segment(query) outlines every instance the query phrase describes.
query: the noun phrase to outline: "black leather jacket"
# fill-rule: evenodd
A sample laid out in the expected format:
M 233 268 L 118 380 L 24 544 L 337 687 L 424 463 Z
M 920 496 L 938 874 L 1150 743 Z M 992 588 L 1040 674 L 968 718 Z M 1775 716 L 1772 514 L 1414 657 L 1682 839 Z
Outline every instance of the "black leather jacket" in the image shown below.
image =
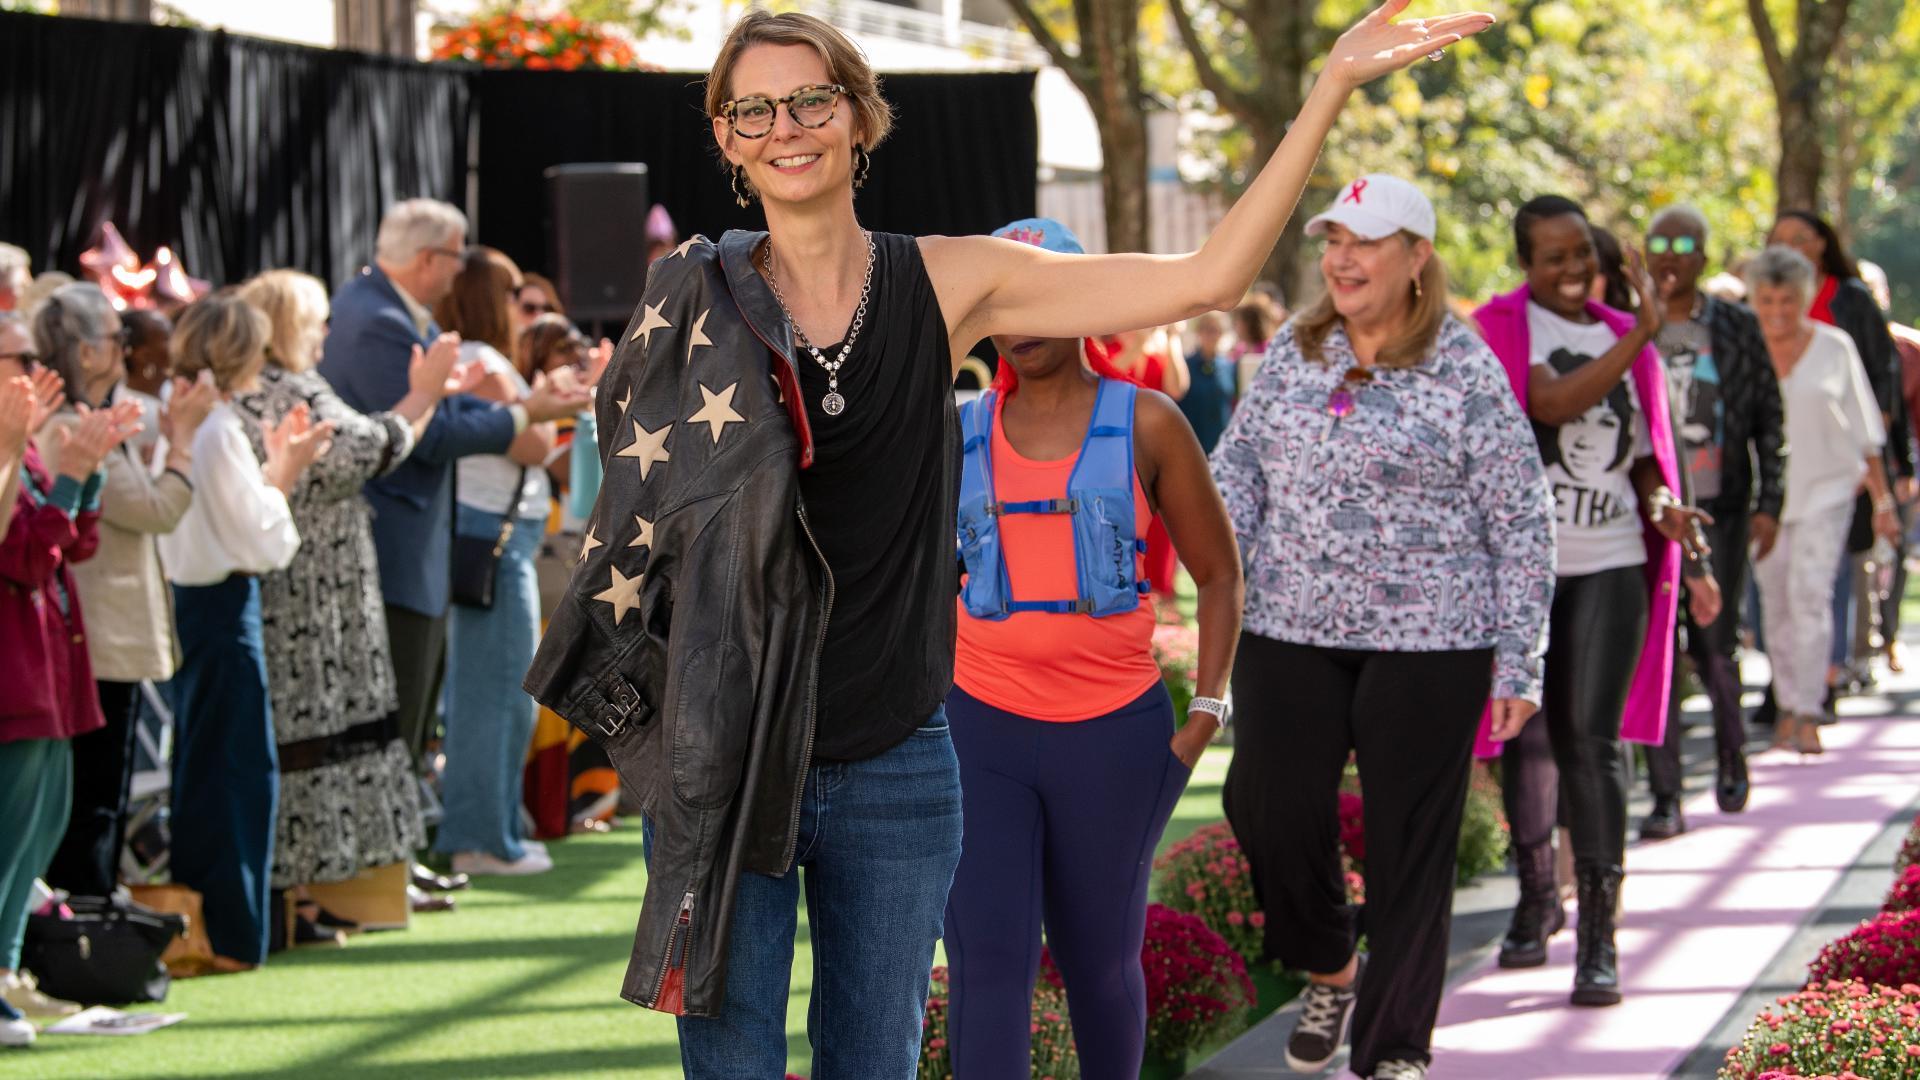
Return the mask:
M 727 936 L 741 872 L 780 875 L 791 871 L 804 784 L 813 744 L 817 668 L 834 595 L 831 575 L 807 528 L 796 471 L 811 462 L 811 437 L 801 403 L 789 322 L 750 260 L 762 233 L 728 232 L 717 246 L 699 237 L 653 265 L 643 299 L 598 390 L 596 410 L 605 475 L 578 567 L 524 681 L 528 693 L 598 741 L 644 809 L 653 831 L 648 881 L 622 997 L 676 1015 L 717 1016 L 724 1000 Z

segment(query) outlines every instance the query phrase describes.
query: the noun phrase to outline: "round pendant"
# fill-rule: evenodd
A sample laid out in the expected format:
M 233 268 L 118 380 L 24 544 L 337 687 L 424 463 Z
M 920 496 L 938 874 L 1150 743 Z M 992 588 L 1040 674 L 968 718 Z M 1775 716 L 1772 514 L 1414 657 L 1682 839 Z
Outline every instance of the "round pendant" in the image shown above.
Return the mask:
M 842 395 L 836 392 L 831 392 L 822 399 L 822 409 L 828 416 L 838 416 L 844 411 L 846 402 Z

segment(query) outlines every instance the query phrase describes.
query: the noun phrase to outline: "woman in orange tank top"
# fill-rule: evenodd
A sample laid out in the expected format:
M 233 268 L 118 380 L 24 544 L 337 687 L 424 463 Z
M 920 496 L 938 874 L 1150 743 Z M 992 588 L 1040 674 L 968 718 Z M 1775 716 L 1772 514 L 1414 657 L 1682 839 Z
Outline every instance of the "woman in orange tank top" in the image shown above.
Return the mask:
M 1199 589 L 1198 706 L 1176 732 L 1172 704 L 1151 653 L 1153 600 L 1106 616 L 1018 610 L 999 618 L 975 617 L 960 599 L 955 684 L 946 706 L 960 767 L 965 839 L 944 922 L 951 986 L 949 1041 L 956 1077 L 1026 1076 L 1030 1068 L 1030 1003 L 1043 934 L 1064 979 L 1082 1070 L 1088 1076 L 1136 1076 L 1144 1053 L 1145 997 L 1140 961 L 1151 856 L 1194 765 L 1218 726 L 1206 703 L 1223 695 L 1240 624 L 1242 589 L 1238 546 L 1198 441 L 1176 404 L 1159 392 L 1141 389 L 1135 399 L 1131 430 L 1133 536 L 1144 539 L 1155 513 L 1160 515 Z M 1063 500 L 1089 438 L 1104 380 L 1080 339 L 993 338 L 1001 358 L 989 444 L 992 499 L 1002 504 Z M 1081 596 L 1073 520 L 1068 514 L 1007 512 L 995 516 L 1009 599 L 1028 601 Z M 1079 249 L 1062 225 L 1030 220 L 1001 232 L 1057 251 Z

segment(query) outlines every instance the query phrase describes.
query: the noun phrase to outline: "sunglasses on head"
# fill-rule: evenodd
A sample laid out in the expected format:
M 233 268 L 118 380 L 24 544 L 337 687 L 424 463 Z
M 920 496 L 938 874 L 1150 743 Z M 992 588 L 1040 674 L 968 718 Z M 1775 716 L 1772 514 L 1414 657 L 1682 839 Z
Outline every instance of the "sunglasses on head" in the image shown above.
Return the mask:
M 1694 237 L 1685 235 L 1676 237 L 1655 236 L 1648 239 L 1647 250 L 1650 255 L 1657 255 L 1671 253 L 1684 256 L 1696 253 L 1698 245 Z

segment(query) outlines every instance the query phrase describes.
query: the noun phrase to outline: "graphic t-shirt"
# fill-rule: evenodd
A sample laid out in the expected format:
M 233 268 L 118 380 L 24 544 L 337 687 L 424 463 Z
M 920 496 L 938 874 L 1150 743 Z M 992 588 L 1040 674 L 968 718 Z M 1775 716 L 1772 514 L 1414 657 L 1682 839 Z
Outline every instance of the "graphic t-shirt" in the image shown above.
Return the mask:
M 1645 416 L 1629 376 L 1581 416 L 1558 427 L 1533 424 L 1556 503 L 1557 575 L 1571 577 L 1645 563 L 1637 497 L 1629 473 L 1635 460 L 1652 452 Z M 1565 375 L 1607 351 L 1619 340 L 1607 325 L 1574 323 L 1530 301 L 1528 311 L 1531 363 Z
M 1665 324 L 1655 342 L 1666 363 L 1671 411 L 1676 423 L 1682 462 L 1690 481 L 1693 501 L 1705 503 L 1720 494 L 1724 437 L 1723 396 L 1720 376 L 1712 352 L 1711 335 L 1707 326 L 1696 317 Z

